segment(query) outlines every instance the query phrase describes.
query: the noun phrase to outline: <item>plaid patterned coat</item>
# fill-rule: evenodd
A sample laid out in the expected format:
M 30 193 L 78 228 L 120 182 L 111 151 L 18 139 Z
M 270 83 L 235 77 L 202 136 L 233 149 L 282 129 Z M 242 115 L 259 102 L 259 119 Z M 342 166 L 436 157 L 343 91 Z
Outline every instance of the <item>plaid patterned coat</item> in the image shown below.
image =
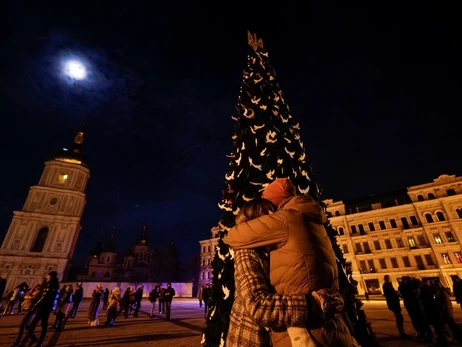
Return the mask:
M 305 295 L 293 295 L 289 296 L 274 294 L 274 290 L 269 283 L 269 256 L 262 247 L 258 249 L 243 249 L 235 252 L 235 282 L 236 288 L 234 301 L 230 317 L 230 323 L 226 343 L 226 347 L 264 347 L 271 346 L 269 331 L 263 327 L 303 326 L 308 318 L 308 308 Z

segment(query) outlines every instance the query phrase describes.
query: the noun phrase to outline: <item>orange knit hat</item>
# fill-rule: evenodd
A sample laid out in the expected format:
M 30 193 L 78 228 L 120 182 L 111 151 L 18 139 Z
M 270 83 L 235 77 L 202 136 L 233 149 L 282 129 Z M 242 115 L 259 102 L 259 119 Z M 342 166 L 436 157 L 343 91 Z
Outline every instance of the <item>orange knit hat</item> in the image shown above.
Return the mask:
M 279 206 L 283 201 L 291 197 L 296 195 L 296 188 L 291 182 L 289 178 L 278 178 L 275 180 L 265 188 L 262 194 L 262 197 L 272 202 L 275 206 Z

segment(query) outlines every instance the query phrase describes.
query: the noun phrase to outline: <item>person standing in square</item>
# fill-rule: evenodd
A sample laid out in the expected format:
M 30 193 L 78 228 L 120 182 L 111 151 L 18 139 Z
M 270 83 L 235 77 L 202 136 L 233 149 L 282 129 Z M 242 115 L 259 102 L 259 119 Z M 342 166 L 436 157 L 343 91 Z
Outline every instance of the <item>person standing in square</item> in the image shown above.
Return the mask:
M 167 321 L 170 320 L 171 305 L 173 297 L 176 294 L 174 288 L 171 287 L 171 283 L 168 283 L 164 293 L 165 300 L 166 318 Z

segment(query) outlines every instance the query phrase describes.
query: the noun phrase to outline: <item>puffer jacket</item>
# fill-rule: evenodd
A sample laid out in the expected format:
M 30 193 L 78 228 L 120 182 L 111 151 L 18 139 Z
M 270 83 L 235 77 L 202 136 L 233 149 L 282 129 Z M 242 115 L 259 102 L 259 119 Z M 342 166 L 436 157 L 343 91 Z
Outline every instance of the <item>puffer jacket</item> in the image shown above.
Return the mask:
M 120 288 L 118 287 L 116 287 L 111 293 L 109 296 L 108 303 L 108 308 L 111 309 L 117 309 L 117 307 L 121 299 L 120 295 L 121 293 Z
M 275 213 L 242 223 L 232 228 L 225 237 L 223 241 L 235 249 L 256 248 L 269 246 L 271 250 L 270 259 L 270 277 L 271 283 L 279 294 L 305 294 L 324 289 L 338 289 L 338 273 L 335 254 L 325 228 L 326 217 L 324 212 L 317 202 L 307 195 L 300 195 L 288 199 L 282 202 Z M 356 344 L 351 341 L 351 337 L 347 327 L 341 317 L 337 317 L 340 321 L 340 332 L 337 328 L 333 334 L 340 343 L 336 343 L 330 337 L 326 337 L 325 330 L 329 330 L 324 321 L 308 321 L 310 334 L 318 341 L 318 345 L 329 346 L 351 346 Z M 273 345 L 279 347 L 292 345 L 290 339 L 285 328 L 273 329 L 272 336 Z

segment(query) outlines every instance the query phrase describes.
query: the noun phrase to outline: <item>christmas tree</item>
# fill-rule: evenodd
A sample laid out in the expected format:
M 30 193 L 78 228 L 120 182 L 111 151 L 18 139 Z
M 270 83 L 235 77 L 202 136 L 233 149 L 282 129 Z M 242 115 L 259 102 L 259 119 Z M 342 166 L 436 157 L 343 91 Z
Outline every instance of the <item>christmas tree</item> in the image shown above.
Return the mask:
M 229 318 L 234 297 L 234 267 L 233 250 L 222 241 L 222 237 L 234 224 L 234 219 L 240 208 L 244 203 L 260 195 L 264 188 L 276 178 L 289 177 L 300 194 L 309 194 L 325 208 L 320 189 L 314 179 L 309 160 L 299 134 L 300 126 L 293 118 L 276 78 L 275 72 L 270 64 L 268 53 L 263 46 L 262 40 L 257 38 L 255 34 L 248 32 L 248 42 L 251 47 L 241 84 L 237 107 L 237 116 L 231 118 L 235 121 L 235 131 L 232 137 L 233 149 L 229 156 L 229 168 L 225 178 L 225 187 L 222 193 L 222 200 L 219 206 L 223 213 L 219 224 L 221 231 L 215 256 L 212 263 L 213 270 L 212 293 L 211 303 L 202 342 L 204 346 L 224 346 L 229 323 Z M 338 260 L 341 288 L 348 307 L 348 314 L 358 340 L 364 347 L 370 334 L 370 328 L 360 307 L 361 303 L 354 297 L 354 288 L 350 282 L 347 264 L 336 241 L 336 232 L 327 222 L 326 226 Z M 364 334 L 364 338 L 358 336 L 359 330 Z

